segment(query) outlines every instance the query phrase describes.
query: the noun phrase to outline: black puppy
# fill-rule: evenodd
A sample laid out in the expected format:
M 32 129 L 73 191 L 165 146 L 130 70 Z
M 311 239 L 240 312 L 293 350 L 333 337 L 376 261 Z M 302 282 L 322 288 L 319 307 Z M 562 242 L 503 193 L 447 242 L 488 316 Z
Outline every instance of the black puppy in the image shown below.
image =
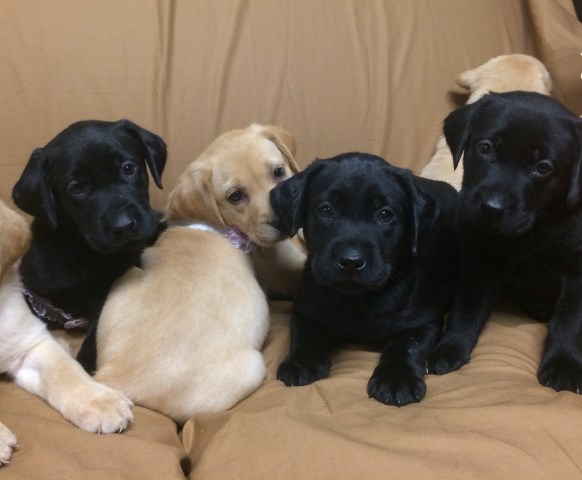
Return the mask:
M 368 384 L 368 394 L 382 403 L 400 405 L 420 401 L 426 393 L 424 378 L 427 354 L 436 343 L 442 328 L 442 320 L 452 298 L 456 258 L 454 223 L 457 192 L 448 184 L 415 177 L 409 171 L 392 166 L 378 156 L 358 153 L 348 153 L 326 160 L 317 160 L 304 171 L 279 185 L 271 193 L 271 201 L 282 230 L 292 235 L 303 226 L 308 253 L 303 282 L 294 300 L 291 321 L 291 352 L 278 368 L 277 377 L 288 386 L 305 385 L 328 376 L 330 369 L 330 349 L 341 342 L 369 343 L 382 349 L 381 359 Z
M 581 202 L 582 162 L 582 120 L 549 97 L 534 93 L 512 92 L 487 95 L 478 102 L 456 110 L 445 119 L 444 132 L 456 165 L 464 151 L 464 177 L 459 199 L 459 222 L 462 256 L 458 290 L 445 334 L 429 358 L 428 371 L 440 374 L 455 370 L 468 361 L 482 327 L 490 315 L 500 293 L 509 293 L 533 318 L 550 321 L 545 350 L 538 373 L 540 383 L 558 390 L 580 391 L 582 387 L 582 209 Z
M 60 133 L 44 147 L 35 150 L 13 190 L 13 197 L 17 206 L 33 216 L 31 247 L 22 260 L 20 271 L 25 297 L 33 312 L 45 320 L 59 323 L 67 328 L 88 326 L 87 336 L 77 358 L 88 372 L 94 371 L 96 364 L 95 333 L 99 314 L 112 283 L 129 268 L 138 264 L 143 248 L 155 239 L 161 229 L 160 214 L 150 208 L 146 164 L 158 188 L 162 187 L 160 177 L 166 162 L 166 146 L 161 138 L 127 120 L 115 122 L 84 121 L 73 124 Z

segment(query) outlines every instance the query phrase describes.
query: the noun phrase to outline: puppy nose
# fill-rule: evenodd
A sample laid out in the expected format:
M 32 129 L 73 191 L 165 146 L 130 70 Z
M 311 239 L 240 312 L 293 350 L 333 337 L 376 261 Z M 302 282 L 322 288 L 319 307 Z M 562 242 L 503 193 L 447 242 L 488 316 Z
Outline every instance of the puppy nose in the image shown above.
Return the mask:
M 341 269 L 350 272 L 355 272 L 364 268 L 366 264 L 366 261 L 363 257 L 358 251 L 352 250 L 348 250 L 341 256 L 338 262 Z
M 481 201 L 481 209 L 486 212 L 493 215 L 497 216 L 501 216 L 506 212 L 511 209 L 511 203 L 506 199 L 501 196 L 491 196 Z
M 115 217 L 112 222 L 110 226 L 112 233 L 121 236 L 125 235 L 126 236 L 130 234 L 137 228 L 137 224 L 136 219 L 126 214 L 122 214 Z

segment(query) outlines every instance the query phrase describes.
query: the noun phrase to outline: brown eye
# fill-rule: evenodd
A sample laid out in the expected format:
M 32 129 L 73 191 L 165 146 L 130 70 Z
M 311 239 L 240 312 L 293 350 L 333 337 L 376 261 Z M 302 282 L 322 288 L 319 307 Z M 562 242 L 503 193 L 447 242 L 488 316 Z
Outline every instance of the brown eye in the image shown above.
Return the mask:
M 122 165 L 122 171 L 123 175 L 128 176 L 132 176 L 135 174 L 136 170 L 136 166 L 132 163 L 127 162 Z
M 281 178 L 285 176 L 285 168 L 283 167 L 276 167 L 273 172 L 274 177 L 277 179 Z
M 488 141 L 483 141 L 478 143 L 478 150 L 481 155 L 487 156 L 491 154 L 492 152 L 492 146 L 490 142 Z
M 538 162 L 535 167 L 535 173 L 539 175 L 540 176 L 545 176 L 549 174 L 553 171 L 554 168 L 552 163 L 548 160 L 543 160 L 539 162 Z
M 230 203 L 235 204 L 236 204 L 242 201 L 244 197 L 243 193 L 239 190 L 235 190 L 237 191 L 232 192 L 227 198 Z
M 85 193 L 85 187 L 80 183 L 76 181 L 71 181 L 67 186 L 66 190 L 68 194 L 74 197 L 78 197 L 84 195 Z
M 334 213 L 333 209 L 329 204 L 328 206 L 327 204 L 322 206 L 317 209 L 319 215 L 325 218 L 329 218 L 333 217 Z
M 376 221 L 379 223 L 385 223 L 389 222 L 394 218 L 394 214 L 389 210 L 388 209 L 384 209 L 380 211 L 376 217 Z

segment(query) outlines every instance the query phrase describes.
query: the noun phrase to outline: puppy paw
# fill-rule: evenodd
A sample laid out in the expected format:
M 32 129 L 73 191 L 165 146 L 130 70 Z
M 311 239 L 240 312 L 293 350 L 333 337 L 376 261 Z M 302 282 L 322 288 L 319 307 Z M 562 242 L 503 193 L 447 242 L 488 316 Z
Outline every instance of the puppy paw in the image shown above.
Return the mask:
M 133 402 L 120 392 L 104 385 L 92 381 L 81 394 L 77 393 L 74 399 L 70 399 L 66 407 L 61 410 L 63 416 L 78 427 L 86 431 L 100 433 L 119 433 L 126 429 L 133 418 L 132 408 Z
M 576 393 L 582 393 L 582 361 L 564 354 L 556 354 L 547 359 L 544 358 L 538 372 L 538 380 L 540 384 L 552 388 L 557 391 L 570 391 Z
M 17 449 L 18 447 L 16 436 L 4 425 L 0 422 L 0 468 L 2 465 L 9 464 L 13 451 Z
M 288 355 L 286 359 L 280 364 L 277 370 L 277 379 L 281 381 L 287 386 L 302 386 L 310 384 L 318 380 L 329 377 L 331 363 L 328 358 L 316 359 L 306 354 L 295 353 Z
M 424 397 L 426 393 L 426 385 L 422 377 L 414 373 L 414 372 L 392 367 L 386 364 L 382 364 L 377 366 L 372 376 L 369 381 L 367 390 L 369 397 L 373 398 L 380 402 L 388 405 L 403 406 L 411 403 L 420 402 Z
M 450 342 L 441 342 L 436 346 L 428 356 L 427 361 L 427 373 L 440 375 L 448 373 L 458 369 L 465 364 L 469 362 L 471 352 L 461 345 Z

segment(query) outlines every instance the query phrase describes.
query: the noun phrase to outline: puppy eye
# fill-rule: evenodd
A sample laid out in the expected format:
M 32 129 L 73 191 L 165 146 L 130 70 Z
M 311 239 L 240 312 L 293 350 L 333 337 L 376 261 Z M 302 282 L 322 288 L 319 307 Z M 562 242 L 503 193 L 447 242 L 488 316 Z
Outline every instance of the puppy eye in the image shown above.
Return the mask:
M 235 204 L 239 203 L 243 200 L 244 196 L 242 192 L 239 190 L 235 190 L 237 191 L 232 192 L 227 198 L 230 203 Z
M 487 156 L 491 154 L 492 152 L 492 146 L 490 142 L 488 141 L 483 141 L 478 143 L 478 150 L 481 155 Z
M 276 167 L 273 171 L 273 176 L 277 179 L 281 178 L 285 176 L 285 168 L 283 167 Z
M 77 197 L 84 195 L 86 191 L 84 186 L 80 183 L 76 181 L 71 181 L 67 186 L 66 190 L 68 194 L 72 196 Z
M 376 221 L 379 223 L 387 223 L 391 221 L 394 217 L 394 216 L 393 212 L 388 209 L 384 209 L 380 211 L 376 217 Z
M 552 163 L 548 160 L 543 160 L 539 162 L 538 162 L 535 167 L 535 173 L 539 175 L 540 176 L 545 176 L 549 174 L 553 171 L 554 167 Z
M 334 213 L 333 208 L 329 205 L 323 205 L 317 209 L 319 215 L 325 218 L 329 218 L 333 217 Z
M 121 170 L 122 168 L 122 173 L 127 176 L 131 176 L 135 174 L 136 170 L 136 166 L 132 163 L 123 163 Z

